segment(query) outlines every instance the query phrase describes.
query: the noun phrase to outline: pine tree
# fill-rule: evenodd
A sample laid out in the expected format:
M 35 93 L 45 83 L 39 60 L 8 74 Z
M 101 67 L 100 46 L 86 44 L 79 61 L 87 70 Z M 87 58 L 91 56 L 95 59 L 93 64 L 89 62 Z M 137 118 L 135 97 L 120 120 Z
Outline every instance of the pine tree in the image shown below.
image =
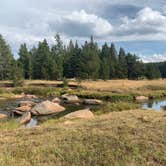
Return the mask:
M 146 64 L 146 77 L 149 79 L 157 79 L 161 77 L 161 75 L 159 69 L 155 64 L 149 63 L 150 64 Z
M 64 62 L 65 50 L 59 34 L 56 34 L 55 38 L 56 44 L 52 47 L 51 52 L 52 59 L 54 62 L 54 67 L 56 67 L 56 79 L 58 79 L 62 80 L 63 78 L 63 66 Z
M 135 55 L 131 55 L 133 54 L 128 53 L 126 57 L 127 64 L 128 68 L 128 79 L 138 79 L 144 76 L 145 71 L 144 70 L 144 65 L 140 60 L 139 62 L 139 58 Z
M 23 69 L 23 74 L 25 79 L 31 79 L 32 77 L 32 62 L 31 55 L 27 48 L 26 44 L 24 43 L 25 44 L 21 44 L 19 51 L 19 60 L 22 65 Z
M 113 79 L 119 77 L 117 76 L 118 72 L 117 74 L 118 68 L 118 58 L 116 49 L 114 44 L 112 42 L 110 49 L 110 78 Z
M 75 48 L 74 49 L 74 45 L 72 41 L 73 40 L 70 40 L 69 45 L 67 48 L 64 60 L 64 71 L 63 72 L 65 77 L 70 78 L 74 78 L 74 74 L 73 71 L 74 73 L 73 69 L 74 71 L 72 64 L 73 66 L 74 62 L 72 62 L 74 54 Z
M 12 65 L 13 59 L 14 59 L 9 46 L 3 38 L 1 34 L 0 37 L 0 80 L 2 80 L 11 79 L 12 69 Z
M 81 77 L 91 79 L 97 79 L 99 76 L 100 61 L 99 56 L 99 51 L 98 47 L 96 43 L 94 43 L 93 38 L 94 37 L 91 37 L 91 41 L 89 43 L 87 42 L 86 41 L 82 49 L 82 51 L 81 62 L 82 60 L 81 69 Z
M 39 42 L 38 48 L 36 52 L 36 54 L 34 58 L 34 65 L 33 69 L 34 71 L 34 75 L 35 79 L 44 79 L 48 80 L 49 78 L 49 73 L 50 63 L 49 65 L 50 59 L 50 50 L 47 42 L 45 38 L 43 42 Z
M 108 80 L 110 77 L 110 56 L 111 58 L 110 53 L 110 49 L 107 44 L 106 42 L 102 47 L 101 54 L 100 58 L 101 58 L 100 74 L 100 78 L 106 80 Z
M 125 79 L 123 78 L 127 78 L 127 65 L 126 56 L 125 52 L 123 48 L 120 48 L 119 55 L 119 59 L 118 74 L 118 78 Z

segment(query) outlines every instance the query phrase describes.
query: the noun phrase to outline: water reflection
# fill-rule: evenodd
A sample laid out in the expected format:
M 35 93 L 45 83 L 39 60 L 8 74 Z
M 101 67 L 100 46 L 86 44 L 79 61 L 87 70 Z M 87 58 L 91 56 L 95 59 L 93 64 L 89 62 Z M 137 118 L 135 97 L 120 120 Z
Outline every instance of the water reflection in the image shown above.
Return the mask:
M 36 126 L 37 126 L 37 122 L 38 124 L 37 119 L 35 119 L 31 118 L 30 122 L 24 125 L 25 128 L 32 128 Z
M 158 111 L 163 111 L 166 106 L 166 99 L 161 99 L 163 100 L 154 100 L 156 101 L 153 100 L 142 104 L 142 108 L 145 109 L 152 109 Z

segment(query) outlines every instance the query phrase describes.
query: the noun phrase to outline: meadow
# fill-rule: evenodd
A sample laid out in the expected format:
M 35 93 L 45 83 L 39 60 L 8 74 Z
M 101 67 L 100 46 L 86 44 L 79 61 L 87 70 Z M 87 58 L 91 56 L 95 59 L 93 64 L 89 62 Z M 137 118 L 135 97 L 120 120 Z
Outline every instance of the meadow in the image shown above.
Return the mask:
M 8 98 L 23 93 L 21 92 L 35 94 L 41 97 L 46 96 L 59 96 L 64 93 L 75 94 L 83 98 L 96 98 L 104 100 L 106 102 L 102 109 L 95 113 L 95 118 L 90 120 L 84 120 L 76 119 L 68 121 L 62 117 L 59 119 L 51 119 L 44 122 L 34 128 L 29 129 L 25 129 L 18 125 L 15 120 L 7 121 L 5 120 L 0 122 L 0 165 L 4 166 L 9 165 L 29 166 L 33 165 L 38 166 L 52 166 L 56 165 L 75 166 L 102 165 L 106 166 L 115 165 L 119 166 L 138 165 L 159 165 L 163 166 L 166 165 L 166 111 L 160 112 L 152 110 L 141 110 L 137 103 L 134 102 L 134 96 L 141 95 L 149 96 L 158 98 L 166 96 L 166 80 L 155 80 L 149 81 L 145 80 L 135 81 L 125 80 L 99 81 L 86 81 L 78 82 L 74 80 L 69 80 L 69 87 L 62 87 L 63 82 L 57 81 L 49 81 L 33 80 L 31 81 L 25 81 L 23 87 L 5 87 L 5 85 L 10 85 L 10 81 L 2 82 L 0 83 L 1 89 L 1 96 Z

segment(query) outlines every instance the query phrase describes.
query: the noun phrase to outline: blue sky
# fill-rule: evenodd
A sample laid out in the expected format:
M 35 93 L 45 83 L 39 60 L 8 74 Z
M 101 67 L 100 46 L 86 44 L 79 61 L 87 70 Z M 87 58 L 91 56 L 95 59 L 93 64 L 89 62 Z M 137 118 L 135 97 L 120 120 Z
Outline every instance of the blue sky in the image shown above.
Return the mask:
M 11 0 L 0 0 L 0 8 L 1 6 L 0 15 L 0 32 L 11 46 L 13 51 L 17 56 L 19 45 L 25 41 L 30 47 L 45 38 L 52 44 L 54 40 L 53 36 L 57 33 L 60 33 L 65 44 L 69 43 L 69 39 L 77 40 L 81 42 L 88 39 L 90 35 L 94 35 L 95 39 L 100 45 L 107 40 L 108 43 L 115 42 L 117 48 L 122 47 L 131 52 L 135 53 L 142 58 L 144 62 L 159 61 L 166 61 L 166 0 L 90 0 L 72 0 L 68 1 L 64 0 Z

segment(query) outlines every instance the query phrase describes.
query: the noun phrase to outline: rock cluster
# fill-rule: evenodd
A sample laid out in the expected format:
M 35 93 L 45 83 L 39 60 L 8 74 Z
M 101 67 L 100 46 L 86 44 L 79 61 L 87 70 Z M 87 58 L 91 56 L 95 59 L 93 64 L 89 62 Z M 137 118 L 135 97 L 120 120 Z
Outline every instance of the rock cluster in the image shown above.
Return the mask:
M 56 114 L 60 112 L 65 111 L 65 107 L 62 106 L 61 103 L 64 104 L 79 104 L 81 103 L 87 105 L 99 105 L 103 104 L 103 101 L 95 99 L 90 99 L 80 100 L 76 95 L 72 95 L 66 94 L 62 95 L 61 98 L 56 97 L 50 101 L 48 100 L 37 103 L 36 103 L 31 99 L 36 99 L 36 96 L 32 95 L 28 95 L 22 94 L 26 100 L 23 100 L 18 103 L 18 107 L 13 110 L 13 112 L 18 114 L 21 115 L 22 115 L 19 119 L 19 123 L 21 124 L 25 124 L 29 122 L 30 121 L 32 116 L 36 116 L 47 115 Z M 79 110 L 68 114 L 64 116 L 66 118 L 71 120 L 72 119 L 78 118 L 85 119 L 93 119 L 94 117 L 93 113 L 89 110 L 91 109 L 82 109 L 84 110 Z M 4 118 L 7 116 L 5 115 L 0 114 L 0 118 Z

